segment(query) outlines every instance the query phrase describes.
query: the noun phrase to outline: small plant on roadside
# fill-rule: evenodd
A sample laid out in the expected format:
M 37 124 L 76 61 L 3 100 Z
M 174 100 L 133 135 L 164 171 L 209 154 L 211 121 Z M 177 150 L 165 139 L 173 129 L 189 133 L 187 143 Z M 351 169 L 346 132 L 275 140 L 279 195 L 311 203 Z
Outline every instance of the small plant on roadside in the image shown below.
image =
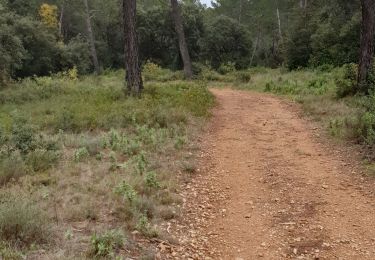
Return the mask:
M 145 183 L 147 187 L 152 188 L 156 188 L 156 189 L 161 187 L 161 186 L 157 178 L 157 176 L 156 172 L 150 171 L 152 172 L 147 172 L 144 178 Z
M 144 152 L 141 152 L 133 158 L 135 166 L 136 173 L 140 175 L 144 175 L 143 174 L 146 170 L 148 165 L 148 161 L 147 160 Z
M 88 158 L 90 154 L 89 153 L 87 149 L 85 148 L 87 147 L 80 147 L 82 148 L 78 148 L 74 153 L 74 160 L 75 162 L 79 162 L 83 161 L 83 160 Z
M 185 144 L 186 144 L 187 140 L 185 139 L 188 139 L 184 136 L 177 136 L 175 140 L 174 148 L 175 147 L 177 149 L 182 149 Z
M 125 241 L 125 237 L 123 233 L 119 230 L 112 230 L 102 233 L 103 234 L 98 234 L 96 233 L 91 236 L 91 247 L 90 254 L 91 256 L 100 257 L 114 257 L 116 249 L 117 250 L 124 246 Z
M 158 235 L 158 234 L 157 230 L 153 227 L 152 226 L 148 219 L 146 215 L 141 215 L 138 220 L 137 224 L 136 225 L 136 229 L 140 232 L 147 237 L 157 237 Z
M 114 189 L 115 193 L 121 195 L 124 199 L 124 200 L 128 202 L 132 205 L 134 201 L 135 201 L 137 197 L 137 193 L 133 187 L 125 181 L 124 181 Z

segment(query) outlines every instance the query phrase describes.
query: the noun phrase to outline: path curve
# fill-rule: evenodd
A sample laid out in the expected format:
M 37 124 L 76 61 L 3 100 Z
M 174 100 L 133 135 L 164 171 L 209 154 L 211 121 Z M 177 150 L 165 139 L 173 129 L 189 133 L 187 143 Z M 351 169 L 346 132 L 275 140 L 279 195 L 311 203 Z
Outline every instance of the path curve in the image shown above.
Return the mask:
M 183 193 L 185 203 L 183 213 L 186 217 L 183 222 L 175 227 L 175 232 L 184 237 L 180 243 L 187 245 L 181 253 L 183 257 L 197 259 L 348 259 L 375 259 L 375 216 L 374 181 L 361 177 L 360 170 L 352 156 L 324 141 L 326 138 L 320 136 L 321 130 L 305 119 L 301 118 L 298 107 L 271 95 L 227 89 L 212 89 L 218 103 L 207 132 L 201 139 L 202 152 L 200 160 L 200 168 L 192 183 L 187 184 Z

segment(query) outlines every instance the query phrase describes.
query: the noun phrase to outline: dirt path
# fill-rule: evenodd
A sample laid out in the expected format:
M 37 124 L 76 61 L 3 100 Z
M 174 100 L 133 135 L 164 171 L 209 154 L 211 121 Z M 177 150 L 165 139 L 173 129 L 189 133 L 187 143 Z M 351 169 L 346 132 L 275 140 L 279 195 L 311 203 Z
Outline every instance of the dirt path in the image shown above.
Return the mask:
M 186 185 L 184 195 L 186 220 L 174 227 L 184 238 L 181 242 L 180 252 L 172 254 L 177 258 L 210 259 L 361 259 L 375 259 L 375 205 L 373 181 L 361 177 L 359 168 L 345 152 L 324 143 L 319 130 L 311 123 L 300 117 L 297 106 L 268 95 L 224 89 L 212 89 L 218 102 L 208 131 L 202 140 L 201 168 L 191 183 Z

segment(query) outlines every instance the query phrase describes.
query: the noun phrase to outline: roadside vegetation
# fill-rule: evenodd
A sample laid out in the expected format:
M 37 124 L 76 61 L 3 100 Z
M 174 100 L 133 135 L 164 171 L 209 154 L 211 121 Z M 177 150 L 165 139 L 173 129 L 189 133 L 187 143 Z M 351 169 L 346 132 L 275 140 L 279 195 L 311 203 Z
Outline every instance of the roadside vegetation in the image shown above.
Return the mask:
M 195 171 L 196 141 L 214 103 L 207 86 L 231 86 L 242 89 L 263 91 L 286 96 L 301 103 L 307 113 L 323 124 L 332 136 L 361 144 L 366 150 L 367 160 L 372 161 L 375 141 L 375 73 L 372 67 L 374 50 L 375 4 L 370 0 L 352 1 L 245 1 L 217 0 L 209 7 L 196 0 L 169 1 L 131 0 L 80 0 L 74 1 L 58 0 L 44 1 L 0 0 L 0 259 L 44 258 L 51 259 L 112 258 L 130 257 L 152 259 L 160 241 L 172 241 L 164 227 L 179 214 L 181 199 L 178 195 L 180 181 L 187 181 Z
M 66 74 L 26 79 L 1 91 L 0 123 L 1 127 L 0 138 L 0 183 L 1 187 L 0 220 L 0 255 L 5 258 L 20 257 L 24 254 L 56 258 L 55 247 L 63 251 L 63 257 L 113 257 L 128 249 L 139 239 L 161 237 L 168 239 L 158 225 L 179 215 L 180 199 L 177 195 L 179 177 L 190 174 L 186 166 L 194 163 L 194 141 L 213 103 L 213 98 L 202 81 L 187 82 L 179 80 L 164 82 L 158 81 L 159 74 L 151 71 L 145 74 L 154 81 L 147 81 L 141 98 L 126 97 L 123 90 L 124 71 L 108 71 L 99 76 L 72 77 Z M 130 251 L 136 256 L 150 255 L 154 250 L 141 244 Z M 158 73 L 159 67 L 149 64 L 148 67 L 155 67 Z

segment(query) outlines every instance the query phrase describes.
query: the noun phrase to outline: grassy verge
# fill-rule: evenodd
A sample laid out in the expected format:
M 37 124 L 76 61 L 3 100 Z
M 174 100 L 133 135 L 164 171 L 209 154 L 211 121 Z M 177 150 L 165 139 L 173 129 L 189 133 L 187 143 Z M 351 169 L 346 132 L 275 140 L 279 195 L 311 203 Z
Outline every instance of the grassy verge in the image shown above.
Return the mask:
M 178 174 L 191 172 L 193 165 L 194 140 L 213 103 L 213 98 L 203 83 L 197 82 L 170 81 L 166 82 L 155 81 L 146 83 L 144 95 L 139 99 L 125 96 L 123 92 L 123 71 L 106 73 L 98 77 L 72 78 L 65 76 L 27 79 L 0 92 L 0 241 L 0 258 L 21 258 L 25 255 L 50 258 L 85 258 L 125 256 L 139 257 L 152 255 L 153 247 L 146 243 L 154 237 L 168 239 L 159 227 L 164 222 L 178 215 L 180 199 L 177 195 L 178 185 L 177 180 Z

